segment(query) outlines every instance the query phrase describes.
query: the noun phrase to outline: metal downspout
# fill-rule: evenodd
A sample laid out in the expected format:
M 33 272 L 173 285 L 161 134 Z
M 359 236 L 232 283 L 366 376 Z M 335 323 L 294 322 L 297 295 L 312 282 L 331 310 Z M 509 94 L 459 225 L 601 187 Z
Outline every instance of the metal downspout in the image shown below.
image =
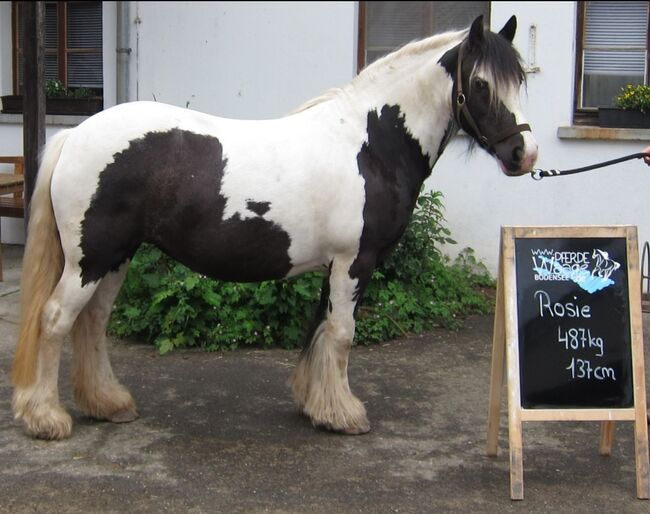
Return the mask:
M 132 51 L 129 45 L 130 41 L 130 1 L 117 1 L 117 9 L 116 62 L 116 104 L 128 102 L 130 98 L 129 92 L 130 74 L 129 76 L 130 64 L 130 55 Z

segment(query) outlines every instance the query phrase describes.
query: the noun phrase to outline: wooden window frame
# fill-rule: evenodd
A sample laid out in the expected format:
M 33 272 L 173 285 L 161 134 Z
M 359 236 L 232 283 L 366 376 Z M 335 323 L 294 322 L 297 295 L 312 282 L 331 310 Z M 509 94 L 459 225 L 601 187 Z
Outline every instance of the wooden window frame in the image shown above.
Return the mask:
M 103 47 L 67 48 L 67 35 L 68 25 L 67 21 L 68 11 L 68 4 L 84 2 L 78 1 L 48 1 L 44 4 L 57 4 L 57 49 L 45 48 L 45 55 L 57 55 L 57 79 L 61 81 L 67 89 L 68 86 L 68 58 L 70 54 L 99 53 L 103 53 Z M 19 13 L 18 5 L 20 2 L 12 1 L 12 54 L 13 90 L 15 95 L 21 95 L 19 80 L 19 70 L 20 54 L 22 51 L 19 42 L 18 12 Z M 100 96 L 103 96 L 103 80 L 101 88 L 90 88 L 99 92 Z
M 573 115 L 573 125 L 579 125 L 598 126 L 598 108 L 585 109 L 579 107 L 579 101 L 582 89 L 584 40 L 585 24 L 585 17 L 587 1 L 582 0 L 577 2 L 576 37 L 576 54 L 574 84 Z M 649 9 L 648 23 L 646 33 L 646 70 L 645 83 L 649 84 L 650 64 L 650 4 Z

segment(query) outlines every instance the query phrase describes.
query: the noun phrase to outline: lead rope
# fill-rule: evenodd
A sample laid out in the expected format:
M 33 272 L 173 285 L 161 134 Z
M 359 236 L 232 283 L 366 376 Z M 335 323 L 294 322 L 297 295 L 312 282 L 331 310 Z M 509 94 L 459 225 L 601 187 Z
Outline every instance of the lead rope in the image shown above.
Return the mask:
M 552 177 L 568 175 L 584 172 L 620 163 L 632 159 L 643 158 L 650 155 L 650 154 L 641 152 L 633 154 L 616 159 L 579 168 L 567 170 L 557 170 L 553 169 L 549 170 L 534 169 L 530 172 L 533 179 L 538 181 L 545 177 Z

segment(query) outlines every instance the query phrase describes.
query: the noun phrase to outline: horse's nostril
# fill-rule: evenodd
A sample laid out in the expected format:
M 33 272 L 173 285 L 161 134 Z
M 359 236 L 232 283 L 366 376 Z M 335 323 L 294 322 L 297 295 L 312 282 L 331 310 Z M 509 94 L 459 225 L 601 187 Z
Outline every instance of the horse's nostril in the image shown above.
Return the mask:
M 523 159 L 524 151 L 522 147 L 516 147 L 513 151 L 512 155 L 513 159 L 515 162 L 519 162 Z

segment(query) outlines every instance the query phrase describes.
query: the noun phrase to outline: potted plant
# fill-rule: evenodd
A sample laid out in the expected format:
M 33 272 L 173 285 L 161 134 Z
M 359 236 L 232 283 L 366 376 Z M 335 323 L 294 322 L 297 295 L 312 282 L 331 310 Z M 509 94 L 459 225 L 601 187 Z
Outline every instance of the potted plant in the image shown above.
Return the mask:
M 46 114 L 53 114 L 84 115 L 91 115 L 103 109 L 103 100 L 101 96 L 97 96 L 92 89 L 84 88 L 68 89 L 61 81 L 51 79 L 46 81 L 45 87 L 46 91 Z M 23 99 L 22 95 L 9 95 L 1 97 L 3 113 L 23 113 Z
M 615 108 L 599 108 L 599 120 L 600 126 L 607 127 L 632 128 L 650 128 L 650 85 L 635 85 L 629 84 L 622 88 L 620 93 L 614 99 Z

